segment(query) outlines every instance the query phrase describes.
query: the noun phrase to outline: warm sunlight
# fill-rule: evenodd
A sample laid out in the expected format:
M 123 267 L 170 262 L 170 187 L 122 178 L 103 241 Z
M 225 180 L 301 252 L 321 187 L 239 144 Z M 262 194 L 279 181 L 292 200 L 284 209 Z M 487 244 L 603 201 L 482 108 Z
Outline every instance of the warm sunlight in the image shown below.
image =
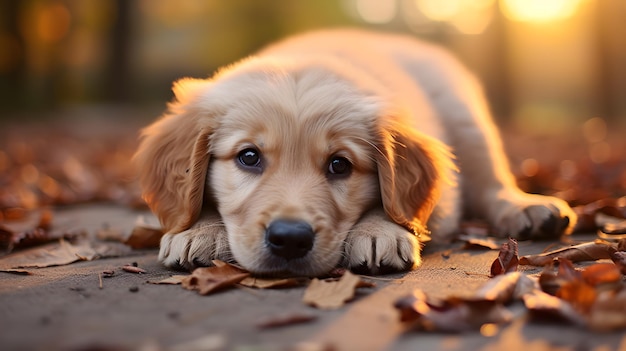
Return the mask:
M 493 6 L 494 0 L 467 1 L 457 0 L 414 0 L 414 6 L 427 18 L 432 21 L 448 22 L 452 25 L 460 32 L 464 34 L 479 34 L 483 32 L 492 20 L 493 14 Z
M 505 16 L 511 20 L 525 22 L 545 22 L 562 20 L 570 17 L 578 10 L 581 0 L 501 0 L 501 8 Z
M 395 0 L 356 0 L 356 9 L 360 17 L 365 21 L 369 23 L 374 23 L 378 24 L 391 22 L 396 14 L 396 9 L 397 5 Z

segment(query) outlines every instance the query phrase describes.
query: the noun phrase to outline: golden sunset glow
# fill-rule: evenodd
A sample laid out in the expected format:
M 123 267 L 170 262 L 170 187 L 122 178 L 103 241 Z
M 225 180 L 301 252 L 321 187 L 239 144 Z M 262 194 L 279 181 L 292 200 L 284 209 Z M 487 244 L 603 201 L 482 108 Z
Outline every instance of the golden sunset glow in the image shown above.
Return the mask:
M 438 22 L 445 22 L 450 24 L 461 33 L 466 34 L 481 34 L 491 22 L 494 14 L 494 0 L 462 1 L 464 0 L 413 0 L 414 8 L 419 11 L 427 20 Z
M 501 0 L 501 8 L 505 16 L 510 20 L 524 22 L 547 22 L 563 20 L 568 18 L 575 14 L 579 7 L 582 1 L 578 0 Z

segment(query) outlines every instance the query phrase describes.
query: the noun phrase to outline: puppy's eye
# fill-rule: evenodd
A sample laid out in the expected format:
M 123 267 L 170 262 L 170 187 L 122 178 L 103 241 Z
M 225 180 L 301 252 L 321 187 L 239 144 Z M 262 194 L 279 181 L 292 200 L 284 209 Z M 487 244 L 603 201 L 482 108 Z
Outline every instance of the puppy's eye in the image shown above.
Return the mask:
M 334 156 L 330 160 L 328 165 L 327 176 L 333 178 L 338 178 L 345 177 L 350 175 L 352 169 L 352 165 L 350 161 L 344 157 Z
M 237 156 L 237 160 L 240 165 L 247 169 L 252 169 L 252 168 L 260 170 L 261 166 L 261 156 L 259 151 L 253 148 L 248 148 L 239 152 Z

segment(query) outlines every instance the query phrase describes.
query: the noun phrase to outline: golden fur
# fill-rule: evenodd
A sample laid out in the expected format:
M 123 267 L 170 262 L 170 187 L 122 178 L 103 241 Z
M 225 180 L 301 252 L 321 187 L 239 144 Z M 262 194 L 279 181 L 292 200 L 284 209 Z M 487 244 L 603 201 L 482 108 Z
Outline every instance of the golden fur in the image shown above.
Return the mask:
M 141 144 L 135 157 L 145 198 L 167 233 L 161 241 L 160 259 L 166 266 L 190 268 L 210 264 L 212 259 L 234 260 L 252 272 L 262 274 L 320 275 L 339 265 L 374 274 L 419 266 L 421 242 L 431 230 L 433 239 L 449 239 L 456 233 L 463 211 L 486 218 L 503 236 L 524 237 L 559 234 L 570 231 L 577 217 L 561 199 L 523 193 L 516 187 L 479 86 L 470 74 L 445 51 L 407 37 L 348 30 L 334 30 L 306 34 L 283 41 L 221 71 L 209 80 L 182 79 L 173 86 L 176 98 L 165 115 L 143 131 Z M 311 230 L 315 238 L 295 255 L 285 243 L 267 239 L 273 222 L 298 222 Z M 284 234 L 290 240 L 301 240 L 296 232 Z

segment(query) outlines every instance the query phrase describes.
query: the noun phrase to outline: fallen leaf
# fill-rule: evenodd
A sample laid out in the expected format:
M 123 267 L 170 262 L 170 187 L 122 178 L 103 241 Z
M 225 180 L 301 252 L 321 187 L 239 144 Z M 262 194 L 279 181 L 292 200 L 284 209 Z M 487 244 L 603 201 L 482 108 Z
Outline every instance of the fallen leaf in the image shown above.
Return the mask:
M 467 250 L 476 249 L 480 249 L 497 250 L 502 247 L 496 243 L 493 239 L 489 238 L 482 238 L 466 235 L 458 237 L 460 241 L 464 242 L 463 249 Z
M 491 266 L 490 272 L 492 277 L 498 275 L 516 271 L 518 264 L 518 245 L 516 239 L 509 238 L 508 242 L 503 243 L 500 250 L 498 257 L 494 261 Z
M 146 281 L 151 284 L 164 285 L 175 285 L 182 284 L 182 281 L 188 277 L 190 275 L 174 275 L 169 277 L 158 281 Z
M 57 243 L 52 243 L 13 253 L 0 259 L 0 269 L 25 268 L 33 267 L 40 268 L 52 266 L 65 265 L 82 260 L 93 260 L 98 258 L 123 256 L 130 253 L 130 248 L 124 244 L 118 243 L 108 243 L 92 242 L 84 240 L 74 244 L 62 239 Z
M 602 217 L 611 217 L 617 219 L 626 219 L 626 196 L 618 199 L 612 198 L 601 199 L 582 206 L 577 206 L 573 208 L 578 217 L 578 220 L 574 229 L 574 232 L 592 232 L 604 226 L 606 218 Z
M 401 321 L 414 324 L 419 329 L 452 332 L 459 332 L 471 330 L 478 330 L 483 324 L 490 323 L 498 324 L 508 322 L 512 319 L 511 313 L 499 302 L 487 300 L 468 300 L 457 298 L 450 298 L 443 301 L 435 302 L 429 301 L 426 295 L 420 290 L 415 290 L 412 294 L 399 299 L 395 302 L 394 307 L 400 311 L 400 317 Z
M 607 221 L 600 227 L 600 231 L 608 238 L 614 238 L 619 237 L 623 238 L 626 233 L 626 220 L 619 220 Z
M 595 241 L 576 245 L 563 248 L 549 252 L 535 255 L 528 255 L 520 257 L 519 263 L 523 265 L 544 266 L 550 263 L 557 258 L 565 258 L 573 262 L 592 261 L 611 258 L 611 254 L 616 251 L 615 245 L 605 241 L 599 240 Z
M 523 296 L 524 303 L 530 314 L 531 319 L 534 320 L 544 322 L 551 320 L 564 321 L 581 326 L 586 326 L 587 322 L 585 318 L 566 301 L 554 296 L 539 290 L 536 290 L 532 293 L 530 293 Z
M 597 292 L 595 288 L 581 280 L 576 280 L 572 281 L 565 281 L 562 285 L 556 292 L 556 296 L 567 302 L 576 309 L 586 314 L 590 311 L 591 307 L 596 300 Z
M 343 306 L 345 303 L 353 298 L 358 287 L 372 287 L 374 283 L 365 282 L 358 276 L 346 271 L 342 277 L 338 280 L 322 280 L 314 278 L 304 292 L 303 302 L 309 305 L 322 309 L 337 309 Z
M 567 302 L 584 316 L 589 316 L 600 292 L 610 289 L 621 289 L 622 285 L 621 280 L 621 275 L 617 266 L 611 263 L 600 263 L 592 265 L 582 270 L 577 270 L 571 261 L 563 258 L 558 258 L 559 265 L 557 274 L 552 273 L 552 269 L 546 268 L 539 278 L 539 281 L 543 291 L 556 296 Z
M 601 291 L 591 310 L 591 314 L 589 318 L 589 327 L 594 330 L 601 331 L 608 331 L 622 329 L 626 328 L 626 289 L 622 289 L 618 291 Z
M 622 251 L 617 251 L 611 255 L 611 258 L 614 263 L 620 270 L 622 274 L 626 275 L 626 252 Z
M 285 288 L 299 286 L 303 284 L 304 280 L 300 279 L 293 278 L 275 279 L 267 279 L 252 277 L 248 277 L 244 279 L 238 284 L 248 287 L 261 289 L 276 288 Z
M 127 272 L 139 274 L 145 274 L 146 272 L 147 271 L 143 269 L 132 265 L 125 265 L 121 267 L 121 269 Z
M 163 230 L 159 227 L 152 226 L 145 221 L 141 216 L 136 223 L 129 237 L 125 241 L 125 243 L 135 249 L 158 248 L 160 243 L 161 238 L 164 234 Z
M 75 240 L 81 237 L 85 237 L 86 233 L 82 230 L 66 231 L 52 231 L 53 212 L 47 208 L 40 211 L 35 211 L 23 222 L 0 225 L 0 255 L 4 255 L 12 252 L 15 250 L 28 248 L 56 241 L 60 239 Z
M 185 289 L 192 290 L 197 290 L 200 295 L 205 295 L 227 288 L 231 287 L 238 283 L 250 275 L 250 273 L 235 266 L 228 264 L 217 266 L 196 268 L 191 275 L 185 277 L 182 281 L 182 285 Z
M 620 268 L 613 263 L 597 263 L 585 268 L 582 272 L 582 279 L 588 284 L 592 286 L 607 285 L 615 284 L 621 282 L 622 277 L 621 275 Z
M 474 293 L 471 295 L 471 299 L 478 300 L 485 300 L 498 302 L 506 304 L 522 298 L 522 296 L 539 288 L 537 281 L 520 272 L 512 272 L 500 275 L 499 275 L 491 279 L 484 285 Z
M 0 272 L 2 272 L 19 275 L 32 275 L 32 273 L 30 271 L 22 269 L 0 269 Z
M 300 312 L 295 312 L 297 313 L 284 314 L 264 319 L 256 323 L 256 327 L 260 329 L 266 329 L 282 327 L 297 324 L 307 323 L 315 320 L 319 317 L 313 314 Z

